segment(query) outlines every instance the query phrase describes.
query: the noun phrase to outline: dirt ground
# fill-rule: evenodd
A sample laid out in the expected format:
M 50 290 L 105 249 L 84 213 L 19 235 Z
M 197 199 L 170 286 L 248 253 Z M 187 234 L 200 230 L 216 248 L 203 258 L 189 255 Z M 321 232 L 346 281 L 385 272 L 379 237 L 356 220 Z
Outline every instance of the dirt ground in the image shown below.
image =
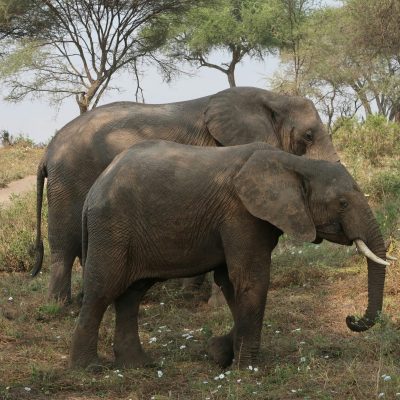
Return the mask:
M 20 179 L 12 182 L 8 184 L 6 188 L 0 189 L 0 205 L 7 205 L 11 203 L 11 199 L 12 195 L 22 194 L 27 192 L 31 190 L 35 187 L 36 183 L 36 175 L 30 175 Z

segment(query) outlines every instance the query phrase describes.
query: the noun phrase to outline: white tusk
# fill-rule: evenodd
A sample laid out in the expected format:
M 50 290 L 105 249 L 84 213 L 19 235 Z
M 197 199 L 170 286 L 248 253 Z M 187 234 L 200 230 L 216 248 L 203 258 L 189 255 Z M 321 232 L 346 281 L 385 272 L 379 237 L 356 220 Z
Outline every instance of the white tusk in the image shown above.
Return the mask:
M 366 257 L 375 262 L 379 264 L 388 266 L 390 263 L 380 258 L 373 253 L 361 239 L 358 239 L 354 241 L 357 247 L 358 251 Z
M 386 259 L 394 261 L 398 260 L 396 259 L 398 258 L 389 255 L 386 255 Z

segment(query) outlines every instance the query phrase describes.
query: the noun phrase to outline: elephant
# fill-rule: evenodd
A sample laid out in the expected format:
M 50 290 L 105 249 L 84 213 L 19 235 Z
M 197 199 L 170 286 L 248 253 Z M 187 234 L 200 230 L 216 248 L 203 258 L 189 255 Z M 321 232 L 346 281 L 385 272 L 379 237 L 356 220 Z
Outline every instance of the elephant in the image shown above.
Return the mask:
M 156 281 L 200 275 L 214 270 L 214 281 L 221 288 L 233 316 L 234 326 L 227 335 L 211 338 L 208 347 L 210 357 L 222 367 L 227 367 L 234 360 L 238 367 L 254 365 L 259 350 L 262 324 L 270 274 L 271 253 L 283 231 L 301 241 L 314 242 L 324 239 L 344 245 L 356 244 L 360 251 L 368 257 L 368 306 L 364 316 L 358 319 L 353 316 L 346 317 L 347 326 L 354 331 L 363 331 L 373 326 L 382 308 L 386 260 L 386 248 L 376 220 L 363 193 L 342 164 L 310 159 L 290 154 L 260 142 L 229 147 L 201 147 L 156 140 L 139 143 L 118 155 L 91 187 L 83 207 L 82 224 L 84 276 L 83 281 L 83 302 L 71 344 L 70 364 L 73 368 L 86 367 L 98 364 L 97 347 L 99 327 L 106 308 L 113 303 L 116 311 L 114 350 L 117 365 L 123 367 L 139 367 L 152 362 L 140 344 L 137 319 L 140 300 Z
M 312 102 L 302 97 L 291 97 L 252 87 L 237 87 L 222 91 L 214 95 L 193 100 L 169 104 L 151 105 L 129 102 L 118 102 L 99 107 L 76 118 L 61 129 L 50 142 L 38 168 L 37 177 L 37 214 L 36 259 L 32 272 L 33 277 L 40 271 L 44 254 L 41 236 L 41 212 L 44 182 L 47 177 L 48 217 L 48 236 L 51 254 L 51 273 L 48 296 L 62 301 L 71 299 L 71 275 L 72 265 L 76 257 L 81 258 L 81 213 L 85 197 L 95 180 L 117 154 L 134 144 L 147 139 L 163 139 L 181 143 L 203 146 L 229 146 L 261 141 L 291 153 L 336 162 L 339 158 Z

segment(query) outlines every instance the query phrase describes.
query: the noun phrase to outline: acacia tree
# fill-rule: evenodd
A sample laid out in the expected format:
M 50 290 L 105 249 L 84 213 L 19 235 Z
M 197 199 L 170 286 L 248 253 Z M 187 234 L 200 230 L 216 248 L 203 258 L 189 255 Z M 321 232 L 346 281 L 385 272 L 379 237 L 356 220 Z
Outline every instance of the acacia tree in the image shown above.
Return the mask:
M 384 55 L 371 52 L 360 46 L 354 46 L 355 38 L 358 34 L 355 30 L 354 15 L 345 6 L 341 8 L 329 8 L 317 11 L 310 15 L 302 30 L 302 39 L 299 54 L 302 60 L 301 68 L 296 76 L 292 74 L 281 75 L 275 77 L 275 86 L 282 89 L 293 87 L 301 94 L 311 96 L 327 117 L 330 124 L 335 116 L 344 115 L 352 116 L 362 108 L 366 116 L 377 111 L 381 114 L 390 117 L 400 86 L 399 73 L 399 65 L 397 61 Z M 293 71 L 292 64 L 283 58 L 283 69 L 288 69 Z M 297 84 L 294 83 L 297 78 Z
M 397 0 L 347 0 L 345 3 L 346 10 L 352 18 L 353 30 L 353 42 L 356 48 L 360 48 L 366 53 L 374 58 L 380 58 L 383 62 L 384 71 L 387 75 L 385 81 L 385 92 L 380 101 L 376 101 L 380 113 L 386 115 L 385 111 L 388 110 L 389 119 L 394 120 L 400 123 L 400 87 L 399 83 L 400 61 L 400 2 Z M 371 87 L 376 98 L 377 88 Z
M 277 10 L 276 1 L 248 0 L 220 0 L 209 5 L 193 7 L 183 18 L 172 22 L 173 27 L 170 31 L 170 39 L 165 51 L 169 56 L 189 63 L 194 66 L 212 68 L 225 74 L 231 87 L 236 86 L 235 75 L 235 69 L 245 56 L 261 58 L 276 47 L 278 43 L 275 36 L 275 28 Z M 215 50 L 221 51 L 227 57 L 225 62 L 217 62 L 212 60 L 212 55 Z
M 36 6 L 35 1 L 25 0 L 0 0 L 0 40 L 3 40 L 8 37 L 17 38 L 31 37 L 40 32 L 46 27 L 48 27 L 53 22 L 48 17 L 48 15 L 40 12 Z
M 33 35 L 34 40 L 29 42 L 21 41 L 14 42 L 9 48 L 9 54 L 2 62 L 1 72 L 9 91 L 7 100 L 18 101 L 29 95 L 49 94 L 55 101 L 60 101 L 74 95 L 81 113 L 96 106 L 106 90 L 110 89 L 109 84 L 115 74 L 125 68 L 134 69 L 138 60 L 146 58 L 157 63 L 161 62 L 154 52 L 163 39 L 152 34 L 146 35 L 142 33 L 144 29 L 162 14 L 180 13 L 194 1 L 185 0 L 32 0 L 28 12 L 22 16 L 26 18 L 30 12 L 41 15 L 43 20 L 52 20 L 52 24 L 44 24 L 41 30 Z M 23 21 L 21 17 L 15 21 Z
M 287 85 L 286 90 L 295 95 L 300 95 L 304 94 L 304 88 L 302 88 L 302 79 L 301 75 L 304 73 L 305 65 L 305 54 L 303 47 L 305 43 L 304 39 L 306 35 L 307 24 L 310 17 L 317 8 L 319 3 L 317 0 L 279 0 L 280 11 L 278 23 L 279 29 L 278 35 L 281 44 L 280 49 L 280 56 L 283 62 L 286 66 L 286 73 L 290 78 L 291 86 Z

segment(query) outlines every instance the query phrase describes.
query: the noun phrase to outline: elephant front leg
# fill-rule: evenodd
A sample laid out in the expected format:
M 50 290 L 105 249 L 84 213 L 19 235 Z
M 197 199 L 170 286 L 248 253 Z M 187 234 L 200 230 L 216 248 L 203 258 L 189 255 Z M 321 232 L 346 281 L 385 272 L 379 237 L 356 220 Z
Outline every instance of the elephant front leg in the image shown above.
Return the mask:
M 262 324 L 265 308 L 268 285 L 265 276 L 260 276 L 258 282 L 253 282 L 244 288 L 239 285 L 235 286 L 236 297 L 235 295 L 236 303 L 234 317 L 235 322 L 234 339 L 234 355 L 235 361 L 239 368 L 245 368 L 255 363 L 259 352 L 261 337 Z
M 153 365 L 153 360 L 143 351 L 138 334 L 138 312 L 140 302 L 147 290 L 154 284 L 154 280 L 144 280 L 135 283 L 128 288 L 125 293 L 120 296 L 115 302 L 116 314 L 116 327 L 114 341 L 114 352 L 117 366 L 122 367 L 135 368 Z
M 223 241 L 226 258 L 227 273 L 222 269 L 216 271 L 215 280 L 222 290 L 230 308 L 234 319 L 234 326 L 231 332 L 223 338 L 222 347 L 228 348 L 228 343 L 232 340 L 234 360 L 238 367 L 244 368 L 255 363 L 258 355 L 261 339 L 261 332 L 270 277 L 271 252 L 277 242 L 277 238 L 269 233 L 263 226 L 257 225 L 257 220 L 244 236 L 243 229 L 236 231 L 231 228 L 223 237 Z
M 239 280 L 231 282 L 226 267 L 215 270 L 214 277 L 216 284 L 220 287 L 231 310 L 234 320 L 234 325 L 228 334 L 211 338 L 208 344 L 208 352 L 211 358 L 223 368 L 229 367 L 234 358 L 236 363 L 239 367 L 246 367 L 250 365 L 254 365 L 258 354 L 260 343 L 262 324 L 265 307 L 268 284 L 269 269 L 264 267 L 259 273 L 257 281 L 247 283 L 242 281 L 243 277 Z
M 212 337 L 209 341 L 207 347 L 207 351 L 210 357 L 219 365 L 224 368 L 228 367 L 232 362 L 234 355 L 233 344 L 235 327 L 233 327 L 229 333 L 225 335 Z M 230 282 L 226 266 L 225 264 L 214 271 L 214 286 L 217 287 L 220 292 L 222 292 L 233 315 L 235 306 L 234 290 L 231 282 Z

